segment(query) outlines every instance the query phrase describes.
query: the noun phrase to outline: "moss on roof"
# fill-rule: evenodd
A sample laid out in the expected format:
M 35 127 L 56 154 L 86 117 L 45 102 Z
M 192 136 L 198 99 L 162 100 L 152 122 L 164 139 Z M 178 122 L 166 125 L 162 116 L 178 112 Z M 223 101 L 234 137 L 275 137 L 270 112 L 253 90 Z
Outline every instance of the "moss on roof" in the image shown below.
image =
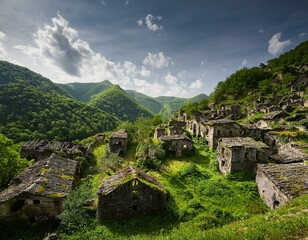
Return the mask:
M 301 195 L 308 193 L 308 165 L 304 163 L 293 163 L 289 164 L 258 164 L 258 170 L 263 172 L 278 188 L 288 196 L 292 198 Z
M 144 184 L 149 186 L 150 187 L 160 191 L 166 193 L 166 191 L 162 185 L 153 177 L 152 177 L 140 170 L 132 167 L 128 166 L 121 171 L 116 173 L 108 178 L 104 179 L 100 186 L 99 185 L 98 194 L 106 195 L 112 192 L 120 186 L 134 179 L 138 180 Z

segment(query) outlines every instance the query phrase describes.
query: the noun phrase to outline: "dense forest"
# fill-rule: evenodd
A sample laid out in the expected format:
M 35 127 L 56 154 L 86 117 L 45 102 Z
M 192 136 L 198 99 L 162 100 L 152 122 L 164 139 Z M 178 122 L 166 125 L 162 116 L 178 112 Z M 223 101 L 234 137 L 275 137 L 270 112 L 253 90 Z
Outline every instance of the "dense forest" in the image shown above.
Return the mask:
M 119 123 L 118 119 L 103 111 L 72 99 L 66 92 L 49 80 L 25 68 L 1 61 L 0 64 L 0 108 L 1 112 L 0 123 L 0 131 L 10 138 L 19 141 L 25 141 L 31 139 L 46 139 L 69 140 L 82 139 L 101 131 L 111 130 Z

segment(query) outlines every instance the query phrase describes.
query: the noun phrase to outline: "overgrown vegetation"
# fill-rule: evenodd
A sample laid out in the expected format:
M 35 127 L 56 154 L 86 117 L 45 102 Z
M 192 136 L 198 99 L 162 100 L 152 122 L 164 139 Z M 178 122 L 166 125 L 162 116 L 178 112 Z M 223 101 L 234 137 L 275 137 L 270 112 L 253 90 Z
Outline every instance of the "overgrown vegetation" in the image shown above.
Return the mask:
M 12 177 L 16 176 L 17 174 L 31 163 L 25 159 L 20 158 L 18 150 L 18 146 L 14 145 L 12 140 L 9 139 L 2 134 L 0 132 L 0 185 L 0 189 L 1 189 L 6 186 Z

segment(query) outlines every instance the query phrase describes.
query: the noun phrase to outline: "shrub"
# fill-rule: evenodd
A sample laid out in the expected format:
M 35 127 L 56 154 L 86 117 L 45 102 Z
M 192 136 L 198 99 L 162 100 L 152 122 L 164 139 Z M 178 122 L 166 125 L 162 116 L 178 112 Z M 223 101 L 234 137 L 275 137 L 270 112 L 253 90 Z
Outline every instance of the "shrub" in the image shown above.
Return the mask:
M 165 152 L 161 144 L 157 144 L 150 141 L 148 141 L 144 143 L 140 143 L 137 147 L 136 156 L 137 162 L 137 166 L 143 168 L 158 170 L 160 169 L 165 157 Z
M 88 227 L 91 223 L 91 219 L 92 217 L 88 210 L 85 208 L 85 204 L 91 200 L 92 196 L 92 189 L 90 184 L 87 182 L 82 184 L 76 189 L 71 191 L 65 201 L 64 201 L 62 213 L 59 215 L 60 223 L 60 227 L 61 231 L 68 233 L 72 233 L 78 231 L 82 231 L 82 229 Z
M 204 180 L 210 178 L 210 174 L 205 170 L 200 170 L 196 164 L 195 163 L 191 163 L 188 165 L 186 165 L 181 168 L 177 174 L 178 179 L 182 180 L 180 181 L 190 182 L 194 182 L 201 178 Z

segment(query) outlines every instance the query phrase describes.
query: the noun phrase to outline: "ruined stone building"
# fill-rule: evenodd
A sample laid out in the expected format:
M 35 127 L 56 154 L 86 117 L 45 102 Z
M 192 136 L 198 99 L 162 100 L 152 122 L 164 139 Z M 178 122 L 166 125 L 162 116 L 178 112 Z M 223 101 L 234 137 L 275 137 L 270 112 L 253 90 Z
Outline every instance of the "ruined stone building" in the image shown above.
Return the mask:
M 282 111 L 275 111 L 271 112 L 264 114 L 261 118 L 256 124 L 257 127 L 261 129 L 272 129 L 272 125 L 275 124 L 281 124 L 288 115 L 288 114 Z
M 213 149 L 216 149 L 218 145 L 218 140 L 221 138 L 234 137 L 238 137 L 242 135 L 243 133 L 243 128 L 239 124 L 234 121 L 230 120 L 211 120 L 213 121 L 206 122 L 204 125 L 204 131 L 202 134 L 207 142 L 208 146 Z
M 124 131 L 126 130 L 120 130 L 117 132 L 112 132 L 112 133 L 109 139 L 109 150 L 114 153 L 123 154 L 127 149 L 128 138 L 127 137 L 127 132 Z
M 179 127 L 183 127 L 186 126 L 186 122 L 185 121 L 171 120 L 168 122 L 168 127 L 175 126 Z
M 177 157 L 181 157 L 186 151 L 186 153 L 190 153 L 194 148 L 194 142 L 189 138 L 185 136 L 181 135 L 173 135 L 171 136 L 162 136 L 158 139 L 161 141 L 167 143 L 167 149 L 164 150 L 168 151 L 168 153 Z
M 166 128 L 164 126 L 160 126 L 156 128 L 154 134 L 154 138 L 157 139 L 161 136 L 165 136 L 166 134 Z
M 103 181 L 99 187 L 97 194 L 98 196 L 98 201 L 97 216 L 98 220 L 103 221 L 109 219 L 118 219 L 131 217 L 144 214 L 157 214 L 165 209 L 167 200 L 167 192 L 163 187 L 156 179 L 141 171 L 130 166 L 128 166 L 121 171 L 116 173 Z
M 235 171 L 256 172 L 257 162 L 267 162 L 267 151 L 268 147 L 264 143 L 258 142 L 253 139 L 249 137 L 241 138 L 243 137 L 235 137 L 233 138 L 223 138 L 219 139 L 218 143 L 217 154 L 217 160 L 219 164 L 219 169 L 223 174 L 230 173 L 234 173 Z
M 178 113 L 178 117 L 176 118 L 180 121 L 182 121 L 186 122 L 188 118 L 187 117 L 187 113 L 183 111 L 180 110 Z
M 52 153 L 56 153 L 72 159 L 73 159 L 77 157 L 82 157 L 86 158 L 90 154 L 87 150 L 87 148 L 81 145 L 70 142 L 63 142 L 43 140 L 38 140 L 36 141 L 29 141 L 24 144 L 21 149 L 20 154 L 22 158 L 25 158 L 29 160 L 33 159 L 38 160 L 44 159 L 50 156 L 51 156 Z
M 301 195 L 308 194 L 308 166 L 304 163 L 292 163 L 290 164 L 259 164 L 258 167 L 256 179 L 256 184 L 257 184 L 259 193 L 263 201 L 266 205 L 272 209 L 276 208 L 287 203 L 293 198 Z
M 182 135 L 184 131 L 183 130 L 181 127 L 176 126 L 172 126 L 168 128 L 168 136 L 177 135 Z
M 282 146 L 278 148 L 278 150 L 277 154 L 270 156 L 270 159 L 276 163 L 284 164 L 300 162 L 303 162 L 308 159 L 308 155 L 302 150 L 301 151 L 300 146 L 299 144 L 291 143 L 286 143 L 288 144 L 283 144 Z M 308 148 L 308 146 L 304 146 L 307 148 Z M 306 144 L 301 144 L 304 145 Z
M 33 223 L 47 220 L 51 218 L 54 218 L 59 215 L 62 209 L 62 204 L 69 191 L 71 190 L 78 179 L 80 170 L 77 161 L 60 157 L 54 154 L 51 155 L 51 156 L 43 160 L 37 161 L 20 173 L 20 175 L 14 178 L 11 182 L 8 188 L 0 193 L 0 220 L 23 220 Z
M 292 83 L 291 88 L 292 91 L 305 91 L 303 90 L 307 89 L 308 85 L 308 79 L 307 75 L 302 75 L 302 76 Z

